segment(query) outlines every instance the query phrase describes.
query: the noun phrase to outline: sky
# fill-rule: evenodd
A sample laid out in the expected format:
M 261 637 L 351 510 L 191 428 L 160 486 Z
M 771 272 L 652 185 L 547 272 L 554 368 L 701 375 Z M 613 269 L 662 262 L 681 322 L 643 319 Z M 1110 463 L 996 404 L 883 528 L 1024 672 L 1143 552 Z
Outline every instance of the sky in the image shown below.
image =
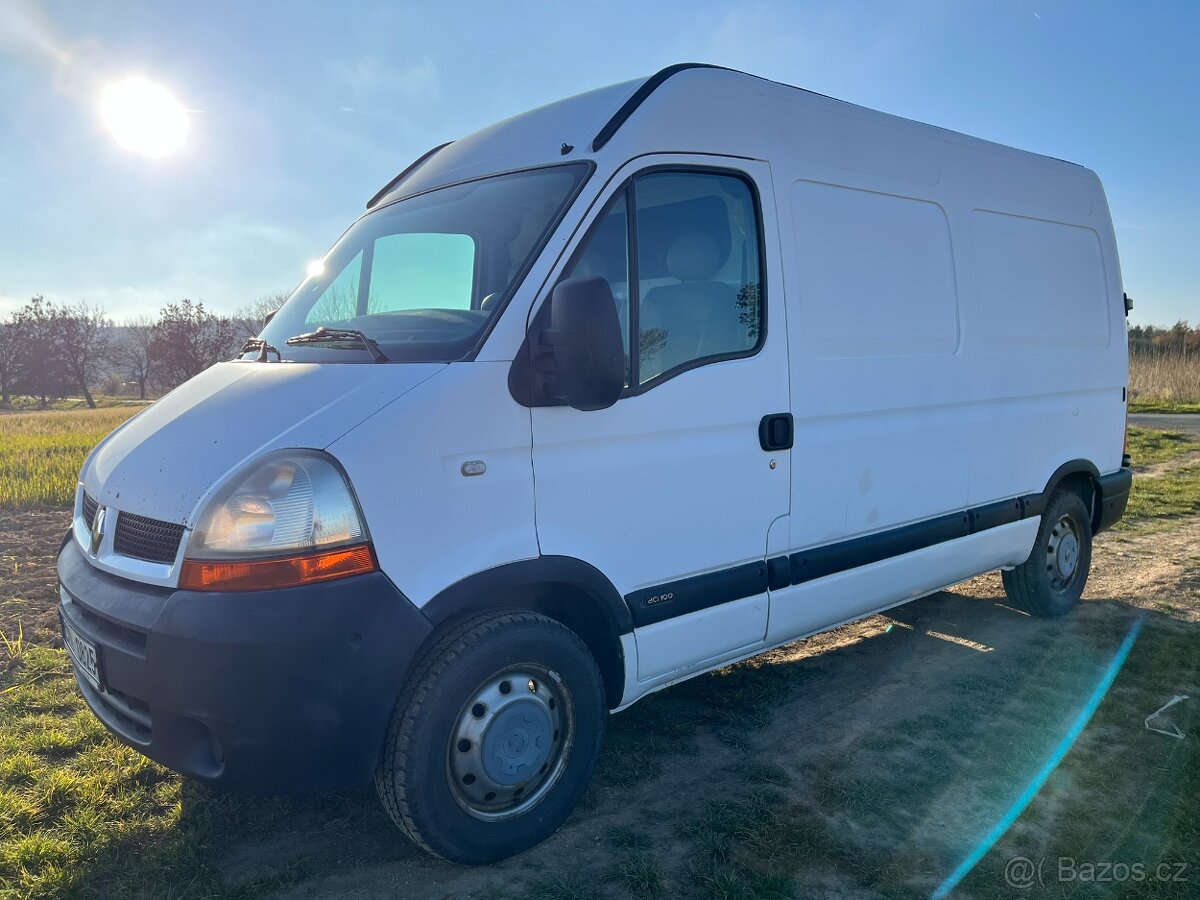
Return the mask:
M 1114 219 L 1126 291 L 1135 298 L 1134 323 L 1165 325 L 1200 316 L 1200 3 L 1013 0 L 878 2 L 727 2 L 447 3 L 347 0 L 341 2 L 186 0 L 4 0 L 0 57 L 0 316 L 39 294 L 56 301 L 98 303 L 117 320 L 150 313 L 185 296 L 227 313 L 270 293 L 291 290 L 386 181 L 428 148 L 547 102 L 684 61 L 725 65 L 885 111 L 1087 165 L 1101 175 Z M 119 147 L 100 122 L 99 96 L 106 84 L 137 74 L 169 88 L 188 112 L 189 132 L 180 152 L 152 160 Z

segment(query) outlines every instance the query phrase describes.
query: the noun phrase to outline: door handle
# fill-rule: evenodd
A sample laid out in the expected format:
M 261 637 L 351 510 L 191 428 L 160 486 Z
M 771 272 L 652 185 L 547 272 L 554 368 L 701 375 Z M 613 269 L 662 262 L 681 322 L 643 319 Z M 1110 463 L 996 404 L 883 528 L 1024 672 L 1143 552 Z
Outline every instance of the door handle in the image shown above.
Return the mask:
M 777 451 L 791 449 L 794 441 L 794 432 L 793 417 L 789 412 L 764 416 L 760 422 L 759 429 L 760 445 L 764 451 Z

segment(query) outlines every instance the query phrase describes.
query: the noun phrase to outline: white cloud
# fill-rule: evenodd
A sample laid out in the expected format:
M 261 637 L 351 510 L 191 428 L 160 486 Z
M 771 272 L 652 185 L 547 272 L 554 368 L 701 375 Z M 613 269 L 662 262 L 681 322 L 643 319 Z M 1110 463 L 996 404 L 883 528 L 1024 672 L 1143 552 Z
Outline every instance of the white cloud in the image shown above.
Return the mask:
M 371 107 L 383 103 L 407 102 L 430 103 L 441 98 L 441 75 L 435 63 L 428 57 L 412 60 L 400 65 L 395 65 L 373 54 L 368 54 L 351 61 L 334 61 L 328 65 L 331 78 L 349 93 L 349 108 L 355 111 L 370 111 Z

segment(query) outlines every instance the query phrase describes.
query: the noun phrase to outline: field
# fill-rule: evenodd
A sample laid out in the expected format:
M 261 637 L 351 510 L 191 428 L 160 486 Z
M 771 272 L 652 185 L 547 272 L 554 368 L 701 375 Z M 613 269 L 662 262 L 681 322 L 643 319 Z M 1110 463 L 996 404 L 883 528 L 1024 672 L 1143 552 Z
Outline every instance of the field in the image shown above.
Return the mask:
M 0 508 L 19 508 L 40 505 L 62 505 L 71 503 L 82 462 L 88 451 L 106 435 L 140 409 L 134 405 L 92 410 L 0 413 Z
M 1200 412 L 1200 353 L 1185 358 L 1182 354 L 1145 355 L 1135 354 L 1130 356 L 1130 407 L 1132 411 L 1145 412 Z
M 1132 428 L 1131 449 L 1139 466 L 1129 521 L 1099 539 L 1085 603 L 1063 621 L 1032 620 L 1005 606 L 995 574 L 661 692 L 611 720 L 605 755 L 582 808 L 544 845 L 496 866 L 470 870 L 428 858 L 413 849 L 389 823 L 369 788 L 307 797 L 256 799 L 226 795 L 181 780 L 111 739 L 79 700 L 57 633 L 53 557 L 68 520 L 67 504 L 86 449 L 127 411 L 0 415 L 0 649 L 0 898 L 37 897 L 449 897 L 570 898 L 929 897 L 961 863 L 978 861 L 951 896 L 989 900 L 1015 896 L 1011 859 L 1027 856 L 1042 873 L 1020 896 L 1195 897 L 1200 866 L 1200 445 L 1182 436 Z M 1176 739 L 1145 729 L 1142 720 L 1177 694 L 1193 698 L 1170 711 L 1186 738 Z M 1115 864 L 1143 866 L 1139 879 Z

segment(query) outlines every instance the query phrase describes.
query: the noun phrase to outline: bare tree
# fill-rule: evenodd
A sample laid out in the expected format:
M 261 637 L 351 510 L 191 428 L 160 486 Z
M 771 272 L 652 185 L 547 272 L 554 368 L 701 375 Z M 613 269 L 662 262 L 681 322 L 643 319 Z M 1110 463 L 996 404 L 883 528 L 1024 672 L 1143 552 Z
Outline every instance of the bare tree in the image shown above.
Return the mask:
M 281 307 L 289 296 L 289 292 L 275 292 L 260 297 L 239 309 L 233 316 L 233 322 L 239 330 L 239 337 L 250 338 L 257 337 L 266 325 L 267 318 Z
M 59 355 L 71 380 L 81 392 L 88 406 L 92 408 L 97 407 L 89 386 L 99 378 L 101 366 L 110 358 L 112 324 L 100 306 L 94 306 L 81 302 L 52 310 L 52 327 L 59 346 Z
M 147 392 L 153 385 L 155 370 L 152 348 L 156 332 L 157 324 L 150 316 L 142 315 L 124 323 L 123 336 L 116 350 L 116 359 L 130 378 L 138 384 L 139 399 L 143 400 L 147 399 Z
M 16 364 L 17 374 L 13 390 L 36 397 L 42 408 L 48 407 L 50 399 L 64 396 L 70 380 L 69 367 L 64 357 L 59 333 L 58 310 L 39 294 L 15 313 L 12 320 L 16 330 L 16 341 L 18 346 Z
M 163 308 L 150 345 L 150 360 L 156 371 L 156 376 L 164 387 L 171 388 L 189 379 L 220 360 L 228 358 L 235 349 L 237 327 L 229 318 L 216 316 L 206 310 L 203 303 L 184 299 L 177 303 L 169 304 Z
M 356 315 L 359 293 L 359 284 L 357 274 L 344 282 L 339 278 L 325 290 L 310 310 L 305 320 L 316 322 L 335 322 L 348 320 Z

